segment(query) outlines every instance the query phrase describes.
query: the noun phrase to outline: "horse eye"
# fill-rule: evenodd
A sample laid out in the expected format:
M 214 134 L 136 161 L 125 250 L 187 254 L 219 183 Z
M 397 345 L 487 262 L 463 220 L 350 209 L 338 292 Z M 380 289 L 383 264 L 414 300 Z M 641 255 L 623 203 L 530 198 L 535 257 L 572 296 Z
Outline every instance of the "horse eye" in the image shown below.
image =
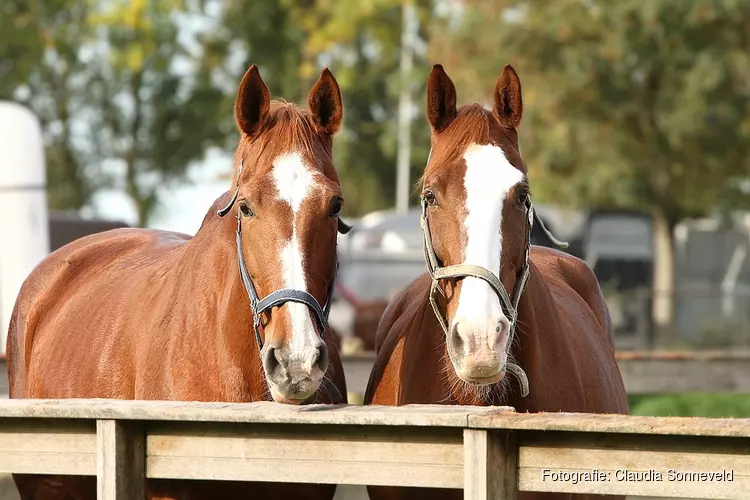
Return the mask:
M 343 205 L 343 200 L 340 198 L 336 198 L 334 201 L 329 215 L 332 217 L 337 217 L 340 213 L 342 209 Z
M 524 190 L 520 191 L 517 197 L 517 201 L 519 205 L 523 205 L 527 202 L 529 195 L 528 191 Z
M 241 203 L 239 207 L 241 212 L 243 216 L 248 217 L 250 217 L 254 215 L 250 208 L 244 203 Z
M 437 205 L 437 200 L 432 190 L 428 190 L 423 195 L 428 204 L 433 206 Z

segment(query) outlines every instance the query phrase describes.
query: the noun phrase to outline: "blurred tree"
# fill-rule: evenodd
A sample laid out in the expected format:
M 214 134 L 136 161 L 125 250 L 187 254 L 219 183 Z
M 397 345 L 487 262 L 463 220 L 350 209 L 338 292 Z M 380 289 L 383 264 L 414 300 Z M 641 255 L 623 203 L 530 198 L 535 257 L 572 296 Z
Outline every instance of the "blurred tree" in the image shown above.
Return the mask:
M 672 320 L 670 293 L 673 289 L 673 228 L 683 218 L 709 215 L 729 206 L 734 210 L 750 203 L 748 195 L 740 191 L 740 179 L 750 179 L 750 3 L 731 0 L 700 1 L 668 0 L 605 2 L 596 0 L 514 1 L 467 0 L 459 3 L 460 23 L 455 24 L 456 15 L 447 16 L 439 28 L 441 36 L 432 36 L 432 54 L 439 54 L 459 86 L 459 98 L 489 96 L 503 64 L 510 63 L 518 70 L 524 86 L 525 116 L 521 133 L 523 151 L 537 198 L 561 204 L 584 206 L 620 206 L 646 210 L 654 216 L 657 255 L 665 259 L 654 287 L 666 297 L 657 307 L 657 320 L 667 327 Z
M 95 191 L 106 186 L 120 187 L 135 205 L 139 225 L 146 226 L 158 200 L 158 190 L 183 177 L 191 161 L 200 158 L 207 147 L 221 135 L 216 126 L 223 92 L 197 71 L 194 61 L 200 46 L 185 35 L 188 27 L 195 22 L 200 5 L 189 5 L 187 0 L 153 2 L 142 0 L 101 3 L 93 0 L 55 0 L 36 2 L 10 0 L 0 5 L 0 98 L 12 99 L 27 105 L 40 117 L 47 143 L 47 161 L 50 206 L 59 209 L 80 209 L 90 202 Z
M 25 0 L 4 0 L 0 6 L 0 99 L 16 101 L 31 108 L 40 120 L 45 138 L 49 205 L 56 209 L 80 209 L 89 202 L 99 180 L 93 173 L 88 163 L 93 158 L 79 149 L 80 135 L 86 133 L 86 122 L 76 123 L 71 116 L 83 109 L 86 99 L 86 79 L 91 77 L 85 56 L 79 58 L 78 47 L 92 40 L 93 34 L 85 22 L 89 9 L 89 2 L 82 0 L 51 0 L 43 2 L 29 2 Z
M 124 174 L 115 176 L 115 184 L 121 179 L 123 189 L 134 203 L 140 226 L 146 226 L 159 200 L 159 190 L 173 181 L 183 179 L 191 161 L 200 158 L 206 149 L 222 136 L 217 124 L 222 120 L 220 104 L 224 95 L 198 67 L 197 62 L 200 52 L 200 45 L 191 41 L 187 28 L 200 20 L 187 0 L 166 0 L 159 2 L 144 0 L 119 0 L 110 2 L 89 19 L 101 34 L 99 58 L 95 62 L 97 77 L 88 84 L 89 98 L 96 103 L 100 157 L 120 161 L 124 168 Z
M 345 211 L 350 214 L 361 214 L 372 210 L 392 207 L 395 199 L 397 98 L 400 79 L 398 70 L 401 32 L 401 0 L 341 0 L 337 2 L 278 0 L 251 3 L 229 0 L 223 4 L 221 29 L 211 33 L 201 41 L 207 48 L 204 69 L 232 85 L 232 91 L 227 93 L 227 101 L 234 99 L 234 87 L 249 64 L 257 63 L 273 95 L 304 104 L 309 90 L 323 66 L 329 66 L 340 84 L 344 101 L 344 128 L 336 137 L 334 151 L 336 166 L 340 174 L 347 201 Z M 416 181 L 426 160 L 429 144 L 429 130 L 421 119 L 423 84 L 414 84 L 414 95 L 417 113 L 412 132 L 412 179 Z M 431 15 L 430 1 L 422 0 L 417 3 L 422 29 L 420 35 L 425 38 L 427 21 Z M 424 82 L 429 71 L 417 54 L 413 82 Z M 236 142 L 237 133 L 233 129 L 227 137 Z

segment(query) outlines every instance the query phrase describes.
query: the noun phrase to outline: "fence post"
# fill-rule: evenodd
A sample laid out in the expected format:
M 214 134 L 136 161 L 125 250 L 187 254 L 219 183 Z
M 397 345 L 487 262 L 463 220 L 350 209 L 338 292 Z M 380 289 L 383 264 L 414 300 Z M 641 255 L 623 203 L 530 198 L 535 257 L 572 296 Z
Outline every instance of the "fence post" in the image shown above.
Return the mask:
M 145 499 L 145 435 L 142 425 L 138 422 L 114 420 L 97 420 L 97 500 L 140 500 Z
M 491 431 L 479 429 L 464 429 L 464 500 L 516 500 L 518 477 L 518 449 L 516 441 L 516 435 L 511 431 Z

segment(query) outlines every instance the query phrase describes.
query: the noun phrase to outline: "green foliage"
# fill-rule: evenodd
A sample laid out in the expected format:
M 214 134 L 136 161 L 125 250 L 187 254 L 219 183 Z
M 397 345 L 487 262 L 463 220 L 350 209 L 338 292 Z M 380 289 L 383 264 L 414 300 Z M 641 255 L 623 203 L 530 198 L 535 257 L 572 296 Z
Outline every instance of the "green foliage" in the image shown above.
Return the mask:
M 274 96 L 303 103 L 322 66 L 329 66 L 341 84 L 345 107 L 343 131 L 336 138 L 335 159 L 347 197 L 349 215 L 392 206 L 395 198 L 396 132 L 403 0 L 360 0 L 168 1 L 4 0 L 0 5 L 0 96 L 30 105 L 41 119 L 47 139 L 51 206 L 77 209 L 87 204 L 97 189 L 113 185 L 125 191 L 136 205 L 141 224 L 145 224 L 158 201 L 158 188 L 184 177 L 185 169 L 212 144 L 231 150 L 238 140 L 231 110 L 237 84 L 249 64 L 257 63 Z M 446 1 L 416 0 L 421 42 L 429 51 L 418 50 L 411 75 L 416 113 L 412 133 L 411 180 L 420 176 L 429 149 L 429 131 L 423 115 L 425 82 L 432 62 L 441 62 L 456 82 L 461 103 L 489 97 L 504 64 L 511 63 L 519 72 L 524 86 L 525 117 L 521 127 L 522 146 L 537 200 L 583 206 L 622 206 L 648 209 L 671 226 L 683 217 L 729 212 L 749 203 L 739 181 L 750 173 L 750 3 L 731 0 L 586 1 L 496 0 Z M 220 8 L 214 24 L 191 44 L 184 35 L 197 18 L 205 22 L 207 5 Z M 103 169 L 106 162 L 123 167 L 124 175 Z
M 89 203 L 96 189 L 109 186 L 121 187 L 134 202 L 140 224 L 145 226 L 158 201 L 157 189 L 183 177 L 190 161 L 201 157 L 205 148 L 218 138 L 214 117 L 223 93 L 206 80 L 196 77 L 191 69 L 191 56 L 179 38 L 174 15 L 190 11 L 186 1 L 149 2 L 143 0 L 100 3 L 90 0 L 59 0 L 40 2 L 20 2 L 12 0 L 0 6 L 0 55 L 0 98 L 13 99 L 29 106 L 40 118 L 47 143 L 47 160 L 50 206 L 59 209 L 79 209 Z M 101 167 L 106 160 L 123 165 L 124 175 L 107 172 Z
M 687 216 L 704 216 L 718 206 L 748 202 L 748 196 L 738 196 L 737 179 L 750 175 L 750 28 L 750 3 L 733 1 L 635 0 L 616 2 L 565 0 L 546 2 L 538 0 L 497 1 L 477 0 L 466 4 L 461 25 L 449 35 L 432 37 L 434 53 L 447 63 L 447 71 L 458 74 L 461 89 L 469 89 L 469 96 L 488 95 L 503 65 L 510 62 L 519 71 L 525 91 L 525 117 L 521 132 L 523 151 L 539 198 L 562 204 L 624 206 L 648 209 L 671 225 Z
M 90 84 L 90 98 L 100 113 L 97 143 L 102 157 L 120 160 L 124 167 L 123 188 L 135 205 L 140 225 L 146 225 L 158 202 L 158 190 L 174 180 L 183 178 L 191 160 L 199 159 L 207 148 L 221 136 L 214 125 L 218 119 L 218 105 L 224 94 L 198 73 L 196 61 L 180 37 L 175 14 L 189 15 L 189 5 L 183 0 L 152 2 L 144 0 L 109 2 L 89 19 L 102 35 L 100 40 L 107 48 L 98 62 L 96 73 Z
M 272 95 L 305 104 L 308 92 L 323 66 L 330 67 L 341 87 L 344 104 L 343 130 L 335 138 L 334 159 L 342 181 L 348 214 L 357 214 L 393 206 L 395 198 L 397 98 L 400 80 L 398 72 L 401 34 L 401 0 L 342 0 L 338 2 L 281 0 L 270 2 L 245 2 L 231 0 L 223 3 L 222 28 L 202 41 L 210 49 L 204 69 L 213 74 L 221 74 L 234 85 L 223 106 L 229 110 L 237 82 L 250 64 L 257 63 Z M 428 131 L 423 119 L 417 119 L 412 130 L 411 179 L 415 180 L 421 173 L 429 147 Z M 415 104 L 421 113 L 424 82 L 429 71 L 428 66 L 417 56 L 413 76 Z M 423 1 L 417 4 L 422 27 L 428 24 L 431 2 Z M 231 59 L 241 50 L 244 56 L 241 64 L 231 64 Z M 236 143 L 237 131 L 231 130 L 228 144 Z
M 41 122 L 47 146 L 46 152 L 49 202 L 53 208 L 79 209 L 87 203 L 99 185 L 98 180 L 91 167 L 93 156 L 77 149 L 74 116 L 86 107 L 86 82 L 91 76 L 86 58 L 79 56 L 78 47 L 92 41 L 94 33 L 86 22 L 91 8 L 87 0 L 55 0 L 43 2 L 19 0 L 6 0 L 0 4 L 0 99 L 14 100 L 31 108 Z M 78 131 L 90 132 L 86 124 L 79 124 Z
M 725 418 L 731 417 L 736 418 L 750 418 L 750 394 L 714 393 L 687 393 L 685 394 L 646 395 L 630 395 L 630 406 L 632 415 L 649 416 L 675 416 Z

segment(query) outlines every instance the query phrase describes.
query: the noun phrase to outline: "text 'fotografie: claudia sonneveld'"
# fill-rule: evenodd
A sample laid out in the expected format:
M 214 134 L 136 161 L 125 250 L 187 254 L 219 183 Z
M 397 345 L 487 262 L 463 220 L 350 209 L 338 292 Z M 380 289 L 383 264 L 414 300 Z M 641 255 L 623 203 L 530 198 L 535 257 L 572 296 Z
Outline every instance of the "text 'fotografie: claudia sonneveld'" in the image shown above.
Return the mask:
M 663 481 L 690 482 L 733 481 L 734 470 L 725 470 L 708 472 L 680 471 L 671 469 L 664 471 L 653 470 L 641 471 L 632 471 L 625 469 L 613 471 L 605 471 L 597 469 L 589 471 L 567 471 L 548 469 L 542 469 L 542 481 L 567 482 L 575 484 L 582 482 L 602 482 L 613 481 L 624 482 Z

